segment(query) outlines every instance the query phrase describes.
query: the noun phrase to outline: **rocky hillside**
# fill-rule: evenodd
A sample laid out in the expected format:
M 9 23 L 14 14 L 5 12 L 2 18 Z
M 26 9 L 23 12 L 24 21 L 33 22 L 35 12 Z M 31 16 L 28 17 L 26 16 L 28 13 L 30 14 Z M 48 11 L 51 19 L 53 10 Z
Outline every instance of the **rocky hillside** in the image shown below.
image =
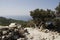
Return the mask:
M 47 29 L 43 30 L 42 30 L 35 28 L 27 28 L 29 33 L 31 34 L 27 35 L 26 34 L 27 40 L 60 40 L 60 34 L 56 32 L 48 31 Z M 20 40 L 22 39 L 17 39 Z
M 60 40 L 60 33 L 51 31 L 47 29 L 41 29 L 29 27 L 27 28 L 20 27 L 22 26 L 14 23 L 12 23 L 8 26 L 0 26 L 0 40 Z

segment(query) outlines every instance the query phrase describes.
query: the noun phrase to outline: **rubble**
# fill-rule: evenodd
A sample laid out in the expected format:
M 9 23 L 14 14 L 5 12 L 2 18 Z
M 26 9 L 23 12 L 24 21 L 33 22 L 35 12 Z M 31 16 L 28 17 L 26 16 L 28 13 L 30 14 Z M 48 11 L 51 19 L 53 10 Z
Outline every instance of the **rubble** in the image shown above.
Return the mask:
M 35 29 L 31 28 L 27 28 L 27 29 L 30 34 L 28 35 L 27 36 L 28 40 L 60 40 L 60 36 L 59 33 L 50 31 L 46 29 L 47 30 L 39 31 L 39 29 L 33 28 Z M 47 32 L 46 33 L 46 31 L 47 31 Z
M 26 36 L 25 32 L 26 33 L 28 34 L 28 33 L 27 29 L 22 28 L 21 25 L 15 24 L 16 23 L 11 23 L 9 26 L 5 27 L 4 26 L 2 27 L 1 25 L 0 30 L 0 40 L 16 40 L 20 38 L 25 38 Z
M 27 27 L 29 28 L 20 27 L 22 26 L 14 23 L 11 23 L 10 26 L 5 27 L 7 26 L 3 27 L 5 26 L 2 27 L 1 25 L 2 28 L 0 28 L 0 40 L 60 40 L 60 33 L 49 31 L 51 30 L 46 29 L 42 30 L 37 28 L 31 28 Z M 13 25 L 12 26 L 12 24 L 13 24 Z

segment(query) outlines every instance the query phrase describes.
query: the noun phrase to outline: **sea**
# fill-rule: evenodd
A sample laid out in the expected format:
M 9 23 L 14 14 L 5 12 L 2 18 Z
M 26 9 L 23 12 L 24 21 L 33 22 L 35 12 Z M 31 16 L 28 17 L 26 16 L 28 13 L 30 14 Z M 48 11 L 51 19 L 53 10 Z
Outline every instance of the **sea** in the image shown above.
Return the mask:
M 4 17 L 13 19 L 17 20 L 21 20 L 26 21 L 31 20 L 33 18 L 30 16 L 4 16 Z

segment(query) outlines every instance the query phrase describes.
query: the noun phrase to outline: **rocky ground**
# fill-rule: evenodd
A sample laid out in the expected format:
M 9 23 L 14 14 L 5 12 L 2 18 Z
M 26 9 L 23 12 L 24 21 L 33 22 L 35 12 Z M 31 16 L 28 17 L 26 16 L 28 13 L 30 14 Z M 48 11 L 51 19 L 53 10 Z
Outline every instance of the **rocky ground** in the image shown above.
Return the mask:
M 4 30 L 0 33 L 1 35 L 0 35 L 0 40 L 60 40 L 60 33 L 49 31 L 48 29 L 43 29 L 43 30 L 37 28 L 21 28 L 21 29 L 16 29 L 14 28 L 13 30 L 7 29 L 6 31 Z M 9 32 L 8 30 L 10 30 Z M 28 29 L 26 30 L 26 29 Z M 2 33 L 3 32 L 3 33 Z M 2 33 L 2 34 L 1 33 Z
M 44 29 L 40 28 L 42 29 L 34 28 L 24 28 L 20 26 L 22 25 L 18 25 L 18 26 L 14 24 L 16 23 L 13 23 L 9 26 L 0 26 L 0 40 L 60 40 L 60 33 L 56 32 L 50 31 L 48 29 Z
M 60 34 L 56 32 L 52 32 L 46 29 L 45 30 L 41 30 L 36 28 L 25 28 L 29 30 L 27 31 L 31 34 L 27 35 L 26 34 L 27 40 L 60 40 Z M 18 39 L 16 40 L 20 40 L 22 39 Z

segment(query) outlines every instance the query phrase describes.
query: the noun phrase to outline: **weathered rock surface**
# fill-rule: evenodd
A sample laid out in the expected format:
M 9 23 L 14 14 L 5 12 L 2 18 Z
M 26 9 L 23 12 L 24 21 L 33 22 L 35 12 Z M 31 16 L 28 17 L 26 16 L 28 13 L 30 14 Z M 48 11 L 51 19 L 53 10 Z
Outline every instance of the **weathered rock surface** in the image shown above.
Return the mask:
M 27 29 L 30 34 L 28 35 L 27 36 L 28 39 L 26 40 L 60 40 L 60 36 L 59 33 L 55 32 L 48 31 L 47 33 L 43 32 L 46 30 L 42 31 L 41 31 L 35 28 L 34 29 L 32 28 L 27 28 Z

